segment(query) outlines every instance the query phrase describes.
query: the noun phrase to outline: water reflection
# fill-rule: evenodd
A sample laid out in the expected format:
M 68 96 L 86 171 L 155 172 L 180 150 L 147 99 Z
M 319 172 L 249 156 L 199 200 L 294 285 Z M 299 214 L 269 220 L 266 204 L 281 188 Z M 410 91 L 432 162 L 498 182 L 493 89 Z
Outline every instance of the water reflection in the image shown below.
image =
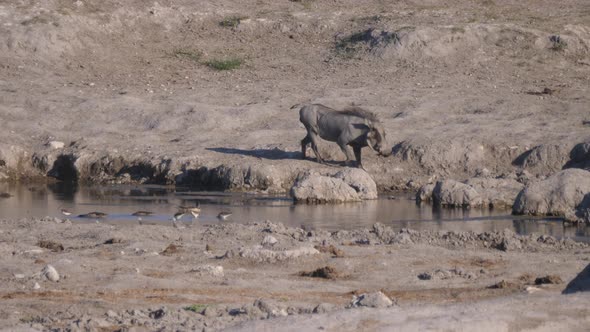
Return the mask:
M 202 211 L 196 222 L 201 223 L 221 222 L 215 217 L 221 210 L 231 210 L 234 214 L 227 222 L 246 222 L 266 220 L 281 222 L 286 225 L 331 230 L 371 227 L 376 221 L 398 229 L 405 228 L 420 230 L 485 231 L 500 231 L 508 228 L 520 234 L 538 233 L 590 241 L 590 228 L 585 226 L 564 227 L 559 218 L 538 218 L 510 216 L 509 211 L 488 209 L 459 209 L 435 208 L 427 204 L 417 205 L 410 195 L 400 194 L 397 198 L 333 205 L 316 205 L 294 204 L 289 197 L 243 193 L 199 192 L 171 186 L 75 186 L 64 183 L 54 183 L 46 185 L 0 184 L 0 192 L 7 192 L 14 196 L 0 199 L 0 218 L 12 218 L 52 216 L 62 217 L 59 209 L 64 208 L 73 211 L 75 215 L 96 211 L 109 213 L 104 222 L 137 222 L 137 218 L 131 215 L 135 211 L 142 210 L 154 212 L 153 216 L 143 217 L 144 221 L 155 223 L 168 222 L 180 205 L 190 206 L 200 202 Z M 84 222 L 82 218 L 70 218 L 75 221 Z M 192 218 L 185 216 L 187 222 Z

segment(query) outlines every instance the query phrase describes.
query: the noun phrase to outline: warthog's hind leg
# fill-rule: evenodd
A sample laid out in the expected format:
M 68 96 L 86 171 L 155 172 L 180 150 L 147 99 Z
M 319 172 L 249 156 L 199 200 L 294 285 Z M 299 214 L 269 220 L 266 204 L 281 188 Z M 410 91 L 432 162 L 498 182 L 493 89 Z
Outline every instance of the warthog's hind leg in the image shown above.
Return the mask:
M 306 155 L 307 145 L 311 143 L 311 139 L 309 135 L 306 135 L 302 141 L 301 140 L 301 145 L 302 159 L 306 159 Z
M 364 170 L 364 167 L 362 166 L 361 159 L 361 147 L 357 145 L 353 145 L 353 151 L 355 156 L 356 162 L 356 166 Z
M 324 161 L 319 152 L 317 141 L 318 139 L 316 135 L 312 134 L 310 136 L 312 149 L 314 152 L 316 156 L 318 162 L 323 164 L 324 162 Z

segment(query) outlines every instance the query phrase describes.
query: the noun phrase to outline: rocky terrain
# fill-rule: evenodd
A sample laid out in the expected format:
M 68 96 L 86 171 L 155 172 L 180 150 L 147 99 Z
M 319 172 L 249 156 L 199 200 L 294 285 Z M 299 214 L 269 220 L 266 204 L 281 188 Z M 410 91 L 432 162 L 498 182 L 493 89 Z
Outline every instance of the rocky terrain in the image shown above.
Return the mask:
M 331 232 L 288 227 L 268 221 L 243 225 L 228 223 L 200 226 L 178 225 L 144 225 L 93 223 L 74 223 L 66 219 L 45 218 L 41 219 L 3 220 L 0 224 L 0 299 L 1 328 L 6 331 L 163 331 L 214 330 L 232 328 L 240 330 L 315 329 L 322 327 L 331 331 L 374 330 L 389 326 L 404 330 L 425 330 L 465 329 L 474 324 L 490 330 L 510 330 L 528 328 L 539 330 L 582 330 L 590 324 L 588 302 L 590 248 L 587 244 L 540 235 L 520 236 L 508 231 L 479 233 L 465 232 L 394 230 L 381 224 L 365 229 Z

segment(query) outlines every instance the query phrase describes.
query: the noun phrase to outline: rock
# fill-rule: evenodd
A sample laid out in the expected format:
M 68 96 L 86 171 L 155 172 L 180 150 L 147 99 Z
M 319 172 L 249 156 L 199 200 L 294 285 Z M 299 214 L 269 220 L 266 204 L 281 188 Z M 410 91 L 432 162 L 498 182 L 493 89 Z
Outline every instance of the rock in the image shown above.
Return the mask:
M 395 236 L 391 239 L 389 243 L 392 244 L 399 244 L 404 245 L 413 244 L 413 242 L 410 234 L 400 231 L 399 233 L 395 234 Z
M 150 318 L 155 319 L 160 319 L 164 317 L 167 313 L 167 311 L 165 307 L 158 309 L 150 312 L 149 315 Z
M 511 208 L 519 192 L 524 188 L 523 184 L 513 179 L 491 178 L 473 178 L 466 181 L 466 184 L 474 188 L 481 197 L 483 201 L 483 205 L 485 205 L 496 208 Z
M 265 247 L 270 247 L 275 245 L 278 241 L 276 238 L 271 235 L 266 235 L 263 240 L 262 239 L 261 245 Z
M 433 278 L 431 274 L 427 272 L 423 272 L 425 273 L 420 273 L 417 277 L 419 278 L 417 279 L 424 280 L 431 280 Z
M 545 144 L 537 146 L 528 151 L 525 152 L 515 159 L 513 163 L 514 165 L 519 166 L 532 172 L 531 173 L 548 175 L 560 170 L 561 170 L 569 159 L 569 155 L 572 148 L 572 144 L 567 143 L 563 144 Z
M 361 169 L 357 168 L 345 168 L 334 175 L 335 178 L 343 180 L 347 184 L 355 190 L 358 194 L 360 198 L 364 200 L 377 199 L 378 195 L 377 188 L 376 184 L 372 177 L 365 171 Z
M 538 292 L 543 290 L 537 287 L 529 286 L 528 285 L 525 289 L 527 293 L 532 294 Z
M 328 303 L 321 303 L 315 307 L 312 312 L 312 313 L 319 314 L 330 312 L 335 310 L 335 305 Z
M 478 178 L 489 178 L 491 175 L 491 171 L 484 167 L 482 168 L 480 168 L 476 169 L 475 173 L 475 177 Z
M 326 267 L 319 268 L 315 270 L 307 272 L 300 272 L 299 275 L 302 276 L 317 278 L 331 279 L 335 279 L 339 277 L 340 275 L 336 269 L 334 267 L 330 266 L 324 266 Z
M 471 186 L 454 180 L 444 180 L 437 182 L 433 190 L 433 202 L 438 205 L 456 207 L 475 207 L 482 206 L 484 202 L 480 194 Z
M 296 181 L 291 190 L 291 194 L 295 200 L 299 202 L 316 203 L 336 203 L 357 201 L 361 200 L 360 196 L 355 189 L 354 189 L 341 179 L 328 176 L 321 175 L 314 173 L 308 173 Z
M 37 290 L 41 288 L 41 287 L 38 282 L 35 282 L 34 286 L 33 287 L 34 290 Z
M 355 307 L 362 306 L 376 308 L 385 308 L 389 307 L 393 305 L 393 301 L 388 297 L 380 291 L 376 292 L 367 294 L 363 294 L 356 298 L 351 302 L 351 307 Z
M 344 257 L 345 254 L 344 253 L 342 250 L 337 248 L 333 245 L 325 246 L 315 246 L 313 247 L 321 253 L 329 253 L 334 257 Z
M 585 197 L 590 191 L 590 172 L 582 169 L 567 169 L 557 173 L 542 181 L 535 182 L 530 184 L 518 194 L 512 209 L 513 214 L 542 215 L 547 215 L 562 216 L 569 220 L 577 221 L 579 217 L 575 214 L 583 214 L 583 212 L 576 211 L 578 207 L 585 210 Z
M 559 284 L 563 283 L 563 281 L 559 276 L 553 275 L 548 275 L 548 276 L 536 278 L 535 281 L 535 285 L 548 284 Z
M 497 249 L 504 251 L 510 251 L 522 249 L 522 245 L 520 240 L 517 238 L 509 237 L 511 238 L 503 238 L 499 244 L 497 245 Z
M 282 261 L 295 258 L 302 256 L 312 255 L 320 253 L 317 249 L 309 247 L 303 247 L 289 250 L 277 251 L 266 249 L 261 248 L 263 247 L 255 247 L 253 248 L 242 248 L 239 252 L 239 256 L 245 258 L 260 262 L 273 262 Z
M 17 279 L 23 279 L 25 278 L 25 274 L 14 274 L 14 278 Z
M 106 316 L 110 318 L 114 318 L 118 317 L 118 315 L 115 311 L 111 310 L 108 310 L 105 314 Z
M 60 243 L 54 241 L 48 240 L 40 240 L 36 245 L 42 248 L 48 249 L 55 252 L 59 252 L 64 250 L 64 246 Z
M 47 143 L 47 146 L 53 149 L 61 149 L 65 147 L 65 143 L 60 141 L 51 141 Z
M 202 314 L 203 315 L 206 317 L 211 317 L 209 318 L 215 317 L 219 317 L 220 315 L 220 310 L 219 310 L 213 306 L 208 306 L 203 309 Z
M 224 270 L 222 266 L 205 265 L 201 265 L 194 268 L 189 271 L 191 272 L 195 272 L 199 274 L 200 275 L 209 275 L 215 277 L 221 278 L 224 277 Z
M 430 183 L 432 184 L 427 184 L 421 187 L 416 195 L 416 201 L 419 202 L 428 202 L 432 201 L 433 191 L 435 187 L 435 184 Z
M 52 266 L 48 264 L 48 265 L 45 266 L 41 272 L 48 280 L 55 282 L 59 281 L 60 277 L 60 276 L 56 269 Z
M 590 142 L 583 142 L 585 143 L 580 143 L 574 146 L 570 153 L 570 159 L 564 166 L 564 168 L 580 168 L 590 170 Z
M 258 308 L 262 313 L 266 314 L 266 318 L 271 318 L 276 317 L 287 316 L 288 314 L 285 308 L 283 308 L 268 300 L 264 299 L 258 299 L 254 302 L 253 306 L 254 308 Z

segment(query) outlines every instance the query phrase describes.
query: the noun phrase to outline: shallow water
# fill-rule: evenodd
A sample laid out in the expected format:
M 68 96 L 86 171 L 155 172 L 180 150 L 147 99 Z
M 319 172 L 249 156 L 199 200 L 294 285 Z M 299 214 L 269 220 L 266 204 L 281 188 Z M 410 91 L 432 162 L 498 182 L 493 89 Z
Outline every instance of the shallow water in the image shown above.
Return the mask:
M 289 197 L 246 193 L 200 192 L 182 188 L 159 186 L 74 186 L 63 183 L 45 185 L 18 185 L 0 184 L 0 192 L 6 192 L 14 196 L 0 199 L 0 219 L 53 216 L 64 218 L 59 209 L 64 208 L 74 212 L 68 218 L 75 222 L 95 222 L 96 219 L 75 217 L 80 214 L 96 211 L 108 213 L 108 217 L 99 221 L 109 223 L 138 222 L 138 218 L 131 215 L 134 211 L 143 210 L 152 211 L 154 215 L 142 218 L 141 224 L 170 223 L 173 214 L 178 211 L 178 205 L 193 205 L 198 201 L 203 212 L 195 222 L 190 215 L 185 215 L 182 220 L 187 223 L 248 222 L 267 220 L 283 223 L 288 226 L 301 226 L 311 229 L 335 230 L 368 227 L 377 222 L 399 229 L 408 228 L 419 230 L 488 231 L 510 229 L 519 234 L 539 233 L 562 237 L 570 237 L 579 241 L 590 242 L 590 227 L 582 226 L 565 227 L 559 218 L 537 218 L 513 216 L 507 210 L 473 209 L 440 209 L 428 204 L 417 205 L 410 194 L 399 194 L 393 199 L 385 197 L 372 201 L 332 205 L 316 205 L 294 204 Z M 230 211 L 234 214 L 225 221 L 219 221 L 216 216 L 221 211 Z

